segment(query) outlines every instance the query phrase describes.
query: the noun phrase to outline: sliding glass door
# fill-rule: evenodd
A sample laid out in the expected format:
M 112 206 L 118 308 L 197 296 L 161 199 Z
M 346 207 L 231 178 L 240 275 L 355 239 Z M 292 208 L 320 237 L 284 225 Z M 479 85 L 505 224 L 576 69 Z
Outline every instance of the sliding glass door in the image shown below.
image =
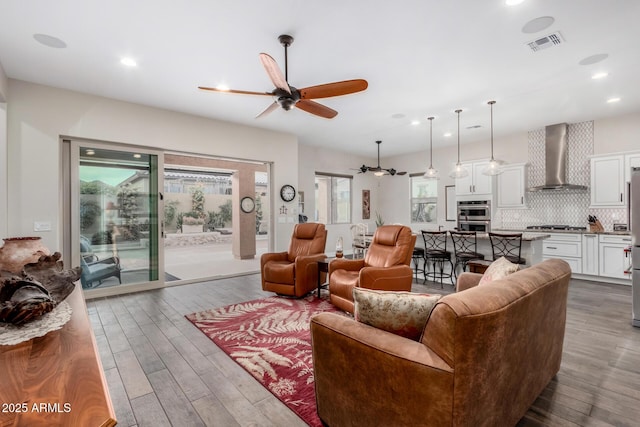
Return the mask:
M 162 207 L 159 190 L 162 179 L 162 154 L 156 151 L 80 141 L 70 141 L 71 247 L 74 260 L 78 260 L 82 270 L 82 286 L 86 291 L 106 295 L 120 293 L 126 285 L 132 291 L 161 286 L 165 283 L 163 277 L 160 212 Z

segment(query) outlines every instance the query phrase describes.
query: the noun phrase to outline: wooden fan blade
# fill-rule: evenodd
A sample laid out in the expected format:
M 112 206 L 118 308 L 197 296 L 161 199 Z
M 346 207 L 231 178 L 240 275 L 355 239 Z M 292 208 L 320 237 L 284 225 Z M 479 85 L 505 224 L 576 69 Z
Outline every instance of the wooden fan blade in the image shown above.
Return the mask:
M 261 117 L 265 116 L 269 114 L 273 111 L 279 107 L 279 105 L 278 103 L 274 101 L 273 103 L 268 106 L 265 110 L 258 114 L 255 118 L 257 119 Z
M 273 58 L 269 55 L 265 53 L 260 53 L 260 60 L 268 75 L 275 87 L 283 90 L 290 94 L 291 94 L 291 90 L 285 78 L 277 64 Z
M 405 171 L 401 171 L 403 172 L 397 172 L 396 175 L 402 176 L 400 175 L 405 175 L 408 173 Z
M 353 80 L 349 80 L 325 84 L 299 89 L 301 95 L 301 99 L 315 99 L 331 97 L 344 95 L 361 91 L 367 89 L 368 85 L 367 80 L 358 79 Z
M 301 100 L 296 103 L 296 107 L 302 110 L 315 115 L 329 119 L 335 117 L 338 113 L 338 112 L 330 108 L 323 105 L 310 100 Z
M 209 91 L 221 92 L 226 93 L 244 94 L 253 95 L 260 95 L 265 96 L 263 95 L 273 96 L 273 93 L 267 92 L 262 92 L 244 91 L 240 90 L 220 89 L 216 88 L 206 87 L 199 86 L 198 89 Z

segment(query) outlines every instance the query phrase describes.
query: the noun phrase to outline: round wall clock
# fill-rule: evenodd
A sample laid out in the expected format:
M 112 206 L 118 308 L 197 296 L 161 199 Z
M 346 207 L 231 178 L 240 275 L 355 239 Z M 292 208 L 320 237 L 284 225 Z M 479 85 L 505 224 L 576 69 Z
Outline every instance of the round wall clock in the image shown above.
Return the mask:
M 283 201 L 288 202 L 290 202 L 294 200 L 296 195 L 296 191 L 294 187 L 291 185 L 287 184 L 282 186 L 280 191 L 280 195 Z
M 240 204 L 241 210 L 245 213 L 252 213 L 255 208 L 255 203 L 254 199 L 248 196 L 242 198 Z

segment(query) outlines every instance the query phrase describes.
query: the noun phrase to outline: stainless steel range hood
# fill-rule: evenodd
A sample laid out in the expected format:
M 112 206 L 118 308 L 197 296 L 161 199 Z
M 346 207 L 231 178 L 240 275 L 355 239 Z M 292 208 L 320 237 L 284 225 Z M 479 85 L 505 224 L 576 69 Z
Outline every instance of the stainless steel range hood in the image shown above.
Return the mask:
M 566 183 L 567 144 L 567 123 L 562 123 L 545 127 L 545 181 L 544 185 L 529 188 L 529 191 L 558 191 L 581 190 L 587 190 L 587 186 Z

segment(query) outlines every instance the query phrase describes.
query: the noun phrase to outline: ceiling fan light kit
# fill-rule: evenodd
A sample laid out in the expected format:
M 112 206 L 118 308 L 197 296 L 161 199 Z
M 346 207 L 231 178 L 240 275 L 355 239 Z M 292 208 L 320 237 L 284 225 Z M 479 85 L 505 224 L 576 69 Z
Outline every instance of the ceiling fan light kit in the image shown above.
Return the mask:
M 283 75 L 275 60 L 269 55 L 265 53 L 259 53 L 260 60 L 275 88 L 272 92 L 258 92 L 199 86 L 199 89 L 208 91 L 265 96 L 272 96 L 275 101 L 255 117 L 258 118 L 264 117 L 279 107 L 286 111 L 290 111 L 296 107 L 301 110 L 320 117 L 330 119 L 336 116 L 338 112 L 313 100 L 314 99 L 333 97 L 359 92 L 368 88 L 367 80 L 360 79 L 348 80 L 324 84 L 298 89 L 288 84 L 288 47 L 293 43 L 294 39 L 291 35 L 281 35 L 277 38 L 285 51 L 285 71 Z
M 432 160 L 433 156 L 432 155 L 432 146 L 433 144 L 432 137 L 433 121 L 434 117 L 428 117 L 428 119 L 430 123 L 430 165 L 429 167 L 423 176 L 424 178 L 438 180 L 439 178 L 439 174 L 438 170 L 433 167 Z
M 380 177 L 387 175 L 395 176 L 396 175 L 401 176 L 406 174 L 406 171 L 398 171 L 394 168 L 382 168 L 380 165 L 380 145 L 383 141 L 379 140 L 375 141 L 378 147 L 377 150 L 378 154 L 377 159 L 378 159 L 377 166 L 373 167 L 365 165 L 364 164 L 356 169 L 360 172 L 357 173 L 365 173 L 369 171 L 373 172 L 375 176 Z
M 460 159 L 460 113 L 463 111 L 460 109 L 455 110 L 457 116 L 457 162 L 453 169 L 448 176 L 455 179 L 462 178 L 468 176 L 468 170 L 461 164 Z
M 494 159 L 493 140 L 493 106 L 497 101 L 489 101 L 487 105 L 490 105 L 491 113 L 490 130 L 491 152 L 491 158 L 489 164 L 483 169 L 482 174 L 489 176 L 493 176 L 501 174 L 503 171 L 502 166 L 504 162 L 500 160 Z

